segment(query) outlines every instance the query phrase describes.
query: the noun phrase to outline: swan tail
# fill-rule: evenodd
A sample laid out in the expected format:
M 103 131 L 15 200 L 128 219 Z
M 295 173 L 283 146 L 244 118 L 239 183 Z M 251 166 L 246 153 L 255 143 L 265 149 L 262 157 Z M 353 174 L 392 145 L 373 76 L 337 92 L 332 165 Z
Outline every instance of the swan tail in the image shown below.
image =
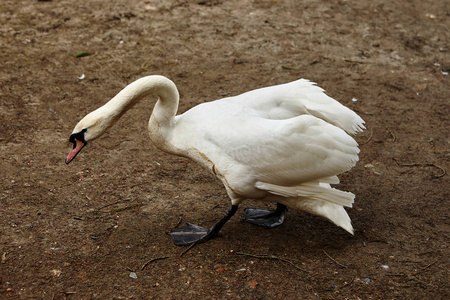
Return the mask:
M 336 225 L 342 228 L 348 232 L 353 235 L 354 231 L 350 218 L 344 207 L 326 201 L 320 200 L 300 198 L 282 198 L 277 201 L 293 209 L 306 212 L 321 217 L 330 221 Z
M 317 182 L 305 183 L 298 186 L 287 187 L 261 182 L 257 182 L 255 186 L 259 189 L 268 191 L 269 193 L 285 197 L 297 197 L 330 203 L 342 207 L 352 207 L 354 201 L 355 195 L 350 192 L 341 191 L 332 187 L 326 182 Z M 336 182 L 334 177 L 329 177 L 327 181 L 332 183 Z

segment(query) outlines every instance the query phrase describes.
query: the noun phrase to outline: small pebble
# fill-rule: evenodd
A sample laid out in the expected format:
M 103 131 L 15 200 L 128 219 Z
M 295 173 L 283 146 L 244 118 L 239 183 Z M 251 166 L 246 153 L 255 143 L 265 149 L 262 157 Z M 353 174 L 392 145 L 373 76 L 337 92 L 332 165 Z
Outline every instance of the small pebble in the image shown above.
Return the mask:
M 135 272 L 131 272 L 129 276 L 130 277 L 133 279 L 137 279 L 138 277 L 136 273 Z
M 389 266 L 387 265 L 381 265 L 380 267 L 383 269 L 388 270 L 389 268 Z
M 363 278 L 362 280 L 364 281 L 362 282 L 369 283 L 372 281 L 368 278 Z

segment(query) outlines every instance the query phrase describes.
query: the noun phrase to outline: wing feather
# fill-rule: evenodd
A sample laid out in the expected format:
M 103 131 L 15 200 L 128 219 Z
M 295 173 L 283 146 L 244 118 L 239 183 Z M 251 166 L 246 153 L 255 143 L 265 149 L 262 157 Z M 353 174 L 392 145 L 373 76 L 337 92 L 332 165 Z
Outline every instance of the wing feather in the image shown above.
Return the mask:
M 285 119 L 304 114 L 309 114 L 322 119 L 329 123 L 339 127 L 349 133 L 354 134 L 365 129 L 364 123 L 363 119 L 350 109 L 344 106 L 334 99 L 326 95 L 325 91 L 314 83 L 305 79 L 302 79 L 288 83 L 254 90 L 232 98 L 258 111 L 264 116 L 271 119 Z
M 309 115 L 304 115 L 285 120 L 269 120 L 255 117 L 242 119 L 228 124 L 220 129 L 210 133 L 206 137 L 211 143 L 215 144 L 215 149 L 220 149 L 222 153 L 228 156 L 227 162 L 240 166 L 244 165 L 251 170 L 256 180 L 276 185 L 291 186 L 324 178 L 332 183 L 336 182 L 335 176 L 352 168 L 357 163 L 359 150 L 354 139 L 342 130 L 322 120 Z M 208 155 L 216 156 L 212 153 Z

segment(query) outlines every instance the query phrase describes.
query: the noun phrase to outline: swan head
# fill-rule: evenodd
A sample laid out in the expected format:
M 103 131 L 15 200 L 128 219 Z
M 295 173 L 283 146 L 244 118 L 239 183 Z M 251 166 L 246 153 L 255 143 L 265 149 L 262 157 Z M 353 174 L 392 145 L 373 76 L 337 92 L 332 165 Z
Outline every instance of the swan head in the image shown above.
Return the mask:
M 75 158 L 82 149 L 86 146 L 88 142 L 97 138 L 102 135 L 111 124 L 102 115 L 97 113 L 97 111 L 93 111 L 80 121 L 75 127 L 72 133 L 69 138 L 69 142 L 72 143 L 72 147 L 65 161 L 67 165 Z

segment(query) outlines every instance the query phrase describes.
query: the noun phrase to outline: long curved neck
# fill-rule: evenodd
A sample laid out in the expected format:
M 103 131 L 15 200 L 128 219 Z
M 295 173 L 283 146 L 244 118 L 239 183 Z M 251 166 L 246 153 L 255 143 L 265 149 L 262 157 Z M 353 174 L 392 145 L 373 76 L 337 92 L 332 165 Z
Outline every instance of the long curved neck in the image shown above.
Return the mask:
M 104 113 L 106 112 L 112 122 L 111 125 L 116 121 L 128 110 L 140 100 L 148 96 L 156 95 L 158 100 L 154 107 L 152 117 L 155 117 L 160 124 L 168 126 L 172 123 L 177 111 L 179 102 L 179 93 L 174 83 L 166 77 L 157 75 L 152 75 L 141 78 L 128 85 L 113 98 L 109 102 L 104 105 Z

